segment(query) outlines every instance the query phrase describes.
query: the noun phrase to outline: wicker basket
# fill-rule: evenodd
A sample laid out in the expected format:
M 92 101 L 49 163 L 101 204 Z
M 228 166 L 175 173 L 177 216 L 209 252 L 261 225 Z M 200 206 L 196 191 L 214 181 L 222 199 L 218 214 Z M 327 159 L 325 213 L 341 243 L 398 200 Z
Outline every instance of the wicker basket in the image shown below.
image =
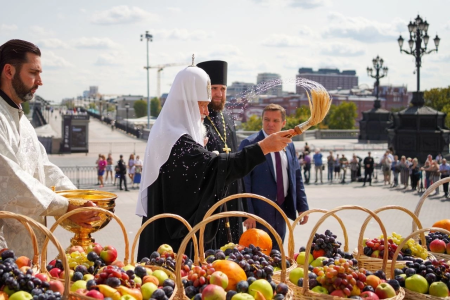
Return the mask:
M 369 222 L 372 218 L 372 216 L 368 216 L 364 222 L 360 231 L 358 242 L 358 248 L 354 250 L 353 254 L 358 261 L 359 266 L 373 272 L 382 269 L 382 259 L 378 258 L 369 257 L 363 254 L 363 240 L 365 231 Z M 377 213 L 387 210 L 400 210 L 408 214 L 412 218 L 414 223 L 421 229 L 422 225 L 420 221 L 416 216 L 416 215 L 409 210 L 401 206 L 393 205 L 378 208 L 372 212 Z M 401 269 L 406 265 L 406 261 L 397 261 L 395 267 Z M 425 241 L 425 237 L 423 233 L 420 235 L 422 243 L 426 242 Z M 392 261 L 388 259 L 387 264 L 387 268 L 390 269 Z
M 384 226 L 379 217 L 375 213 L 368 209 L 360 206 L 352 206 L 348 205 L 335 208 L 327 212 L 316 224 L 311 232 L 311 234 L 307 243 L 307 247 L 305 251 L 305 262 L 303 266 L 304 270 L 308 270 L 308 261 L 310 253 L 312 242 L 315 234 L 322 223 L 330 216 L 341 210 L 358 210 L 363 211 L 369 214 L 376 220 L 380 227 L 382 232 L 386 237 L 386 231 Z M 337 297 L 326 294 L 321 294 L 314 292 L 309 289 L 309 281 L 308 272 L 304 272 L 303 285 L 304 285 L 303 289 L 297 286 L 293 288 L 294 294 L 295 299 L 319 300 L 334 300 L 345 299 L 343 298 Z M 399 300 L 403 299 L 404 295 L 404 291 L 401 287 L 399 294 L 392 298 L 389 298 L 389 300 Z M 386 264 L 388 255 L 385 251 L 382 266 L 382 270 L 386 271 Z M 289 285 L 292 287 L 293 285 Z
M 444 184 L 445 183 L 449 183 L 450 181 L 450 177 L 446 177 L 438 181 L 433 184 L 424 192 L 419 201 L 414 212 L 418 218 L 423 204 L 427 197 L 438 187 Z M 450 260 L 450 254 L 446 254 L 440 253 L 430 252 L 432 255 L 439 259 L 441 259 Z M 412 226 L 412 230 L 413 232 L 417 230 L 417 225 L 413 222 Z
M 282 268 L 280 278 L 281 282 L 286 282 L 286 260 L 284 248 L 282 246 L 282 242 L 280 237 L 270 224 L 263 219 L 255 215 L 244 212 L 238 212 L 235 211 L 231 212 L 227 212 L 215 214 L 203 220 L 194 227 L 184 239 L 181 244 L 178 253 L 176 265 L 176 274 L 180 273 L 181 267 L 182 252 L 183 254 L 189 241 L 196 233 L 198 231 L 205 227 L 208 223 L 217 220 L 221 218 L 230 217 L 242 217 L 249 218 L 253 219 L 262 224 L 268 228 L 275 238 L 277 243 L 281 246 L 280 250 L 282 258 Z M 183 286 L 180 277 L 177 277 L 175 283 L 177 287 L 177 292 L 172 295 L 171 300 L 188 300 L 189 298 L 185 295 Z M 285 299 L 289 300 L 293 299 L 293 292 L 290 288 L 289 291 L 285 297 Z M 202 245 L 200 242 L 200 248 Z
M 134 260 L 135 255 L 135 251 L 138 240 L 143 230 L 151 223 L 159 219 L 164 218 L 173 218 L 183 223 L 187 228 L 191 232 L 192 228 L 188 222 L 182 217 L 178 215 L 174 214 L 164 213 L 166 214 L 160 214 L 153 217 L 147 220 L 140 228 L 137 232 L 134 239 L 131 249 L 131 264 L 137 264 Z M 173 270 L 173 272 L 163 267 L 150 265 L 144 265 L 144 267 L 154 270 L 162 270 L 168 274 L 169 278 L 175 280 L 176 275 Z M 194 263 L 197 264 L 199 263 L 198 244 L 197 237 L 194 235 L 192 238 L 193 242 L 194 254 Z M 174 294 L 177 288 L 175 285 Z
M 98 211 L 110 216 L 115 219 L 121 228 L 124 237 L 125 247 L 125 256 L 123 262 L 127 266 L 129 259 L 129 244 L 127 232 L 123 223 L 118 216 L 111 212 L 107 210 L 101 208 L 95 207 L 83 207 L 71 211 L 65 214 L 56 220 L 56 221 L 50 229 L 51 232 L 55 232 L 54 231 L 62 221 L 73 215 L 81 212 L 90 211 Z M 46 252 L 48 241 L 48 237 L 44 242 L 41 263 L 41 269 L 46 269 Z M 89 297 L 72 292 L 69 295 L 69 299 L 75 300 L 76 299 L 91 300 L 95 300 L 95 298 Z M 68 270 L 70 268 L 67 266 L 65 266 L 65 270 Z M 61 256 L 65 257 L 64 252 Z M 65 272 L 66 274 L 70 274 L 69 272 Z M 69 275 L 66 276 L 69 277 Z
M 23 224 L 30 235 L 34 252 L 34 256 L 32 262 L 34 268 L 37 268 L 39 259 L 38 245 L 37 240 L 35 234 L 30 226 L 30 224 L 35 227 L 46 235 L 46 240 L 51 240 L 57 249 L 59 253 L 63 256 L 62 261 L 64 267 L 69 268 L 68 262 L 64 254 L 64 250 L 60 243 L 56 239 L 52 233 L 44 226 L 32 219 L 28 217 L 21 215 L 5 211 L 0 211 L 0 219 L 15 219 Z M 68 271 L 65 275 L 64 292 L 62 296 L 66 300 L 69 296 L 70 289 L 69 276 Z M 45 256 L 43 250 L 41 257 Z M 41 270 L 46 270 L 45 268 Z
M 425 232 L 430 231 L 438 231 L 450 235 L 450 231 L 440 228 L 433 227 L 431 228 L 425 228 L 415 231 L 405 238 L 400 245 L 396 251 L 393 258 L 393 264 L 395 264 L 397 256 L 401 248 L 402 247 L 403 247 L 407 240 Z M 405 288 L 405 299 L 418 300 L 450 300 L 450 296 L 448 297 L 438 297 L 427 294 L 423 294 L 412 291 L 409 290 Z M 391 266 L 391 279 L 394 275 L 395 270 L 393 266 Z
M 286 258 L 290 262 L 290 267 L 286 269 L 287 273 L 297 267 L 297 262 L 293 259 L 294 251 L 294 243 L 293 230 L 288 218 L 284 212 L 277 204 L 277 203 L 265 197 L 256 194 L 246 193 L 242 193 L 240 194 L 235 194 L 227 197 L 219 201 L 212 206 L 205 214 L 204 219 L 208 218 L 210 216 L 215 212 L 217 208 L 229 201 L 239 198 L 252 198 L 260 200 L 265 202 L 272 206 L 280 213 L 284 220 L 287 226 L 288 230 L 288 254 Z M 199 239 L 200 247 L 199 252 L 201 263 L 205 263 L 204 246 L 204 232 L 205 228 L 204 227 L 200 229 Z M 273 278 L 279 279 L 281 272 L 281 270 L 274 272 Z M 279 247 L 283 247 L 282 243 Z

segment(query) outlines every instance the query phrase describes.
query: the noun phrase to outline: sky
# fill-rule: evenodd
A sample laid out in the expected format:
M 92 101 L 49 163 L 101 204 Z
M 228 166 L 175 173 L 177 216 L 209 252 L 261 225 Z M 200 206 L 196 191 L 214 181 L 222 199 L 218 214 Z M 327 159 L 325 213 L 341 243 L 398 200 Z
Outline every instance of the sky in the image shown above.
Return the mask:
M 337 68 L 341 70 L 356 70 L 360 84 L 373 85 L 374 79 L 367 77 L 366 67 L 372 67 L 372 59 L 378 55 L 382 58 L 389 69 L 388 77 L 381 79 L 381 84 L 406 85 L 411 92 L 417 90 L 414 57 L 400 52 L 397 40 L 400 34 L 405 38 L 404 49 L 408 49 L 409 32 L 406 25 L 419 14 L 430 24 L 428 33 L 430 37 L 429 49 L 435 49 L 432 39 L 438 34 L 441 39 L 439 50 L 423 57 L 421 72 L 421 90 L 449 86 L 450 64 L 450 19 L 448 15 L 450 0 L 430 0 L 426 2 L 413 0 L 229 0 L 225 1 L 177 0 L 121 0 L 69 1 L 43 0 L 38 2 L 29 0 L 11 1 L 1 0 L 2 16 L 0 20 L 0 45 L 14 37 L 36 43 L 42 51 L 43 85 L 36 93 L 45 99 L 58 102 L 65 98 L 80 96 L 91 86 L 98 86 L 101 94 L 147 95 L 147 75 L 144 67 L 147 63 L 147 41 L 140 41 L 140 35 L 148 31 L 153 35 L 153 41 L 148 44 L 150 66 L 173 64 L 178 66 L 166 67 L 161 73 L 161 92 L 169 92 L 171 84 L 177 72 L 191 63 L 192 53 L 198 62 L 215 59 L 228 61 L 228 85 L 235 81 L 256 83 L 257 74 L 262 72 L 279 73 L 284 81 L 293 80 L 300 67 L 323 68 Z M 150 96 L 157 96 L 157 69 L 150 69 Z M 282 90 L 295 92 L 294 83 L 285 83 Z

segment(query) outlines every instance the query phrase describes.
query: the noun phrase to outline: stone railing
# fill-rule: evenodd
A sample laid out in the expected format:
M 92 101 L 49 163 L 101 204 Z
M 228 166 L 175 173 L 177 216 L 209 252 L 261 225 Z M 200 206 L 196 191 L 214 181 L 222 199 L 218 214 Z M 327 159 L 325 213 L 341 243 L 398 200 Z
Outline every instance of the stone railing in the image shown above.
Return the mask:
M 358 129 L 344 130 L 319 130 L 313 129 L 315 130 L 307 130 L 304 134 L 293 137 L 293 141 L 301 141 L 315 139 L 358 139 L 359 131 Z M 244 139 L 257 131 L 238 131 L 237 134 L 239 144 L 243 139 Z

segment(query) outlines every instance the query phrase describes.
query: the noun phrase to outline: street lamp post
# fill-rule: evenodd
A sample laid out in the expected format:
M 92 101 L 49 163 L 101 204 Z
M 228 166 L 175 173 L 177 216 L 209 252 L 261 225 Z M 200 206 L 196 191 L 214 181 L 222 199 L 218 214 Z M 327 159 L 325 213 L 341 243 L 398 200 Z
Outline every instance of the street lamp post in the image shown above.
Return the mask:
M 373 65 L 373 69 L 368 67 L 367 68 L 367 72 L 368 76 L 376 79 L 376 84 L 375 82 L 376 90 L 376 99 L 374 103 L 374 108 L 376 109 L 381 108 L 381 103 L 379 99 L 379 79 L 386 77 L 388 72 L 388 68 L 387 67 L 383 67 L 384 60 L 378 56 L 372 60 Z M 376 72 L 375 75 L 372 75 L 373 71 L 374 68 Z M 380 70 L 384 73 L 380 75 Z
M 126 110 L 126 116 L 127 120 L 126 125 L 126 132 L 128 135 L 128 116 L 129 106 L 128 102 L 125 106 Z
M 397 40 L 400 48 L 400 51 L 415 57 L 415 61 L 417 72 L 417 92 L 421 91 L 420 90 L 420 75 L 421 59 L 423 55 L 431 53 L 435 51 L 437 52 L 440 41 L 440 39 L 437 34 L 433 40 L 436 48 L 431 50 L 427 51 L 427 45 L 429 41 L 429 37 L 427 33 L 429 25 L 427 21 L 423 21 L 419 14 L 413 23 L 412 21 L 408 24 L 408 28 L 410 36 L 408 43 L 410 51 L 402 49 L 404 41 L 401 35 Z M 422 40 L 423 42 L 423 48 L 422 45 Z
M 147 66 L 143 68 L 147 70 L 147 128 L 150 129 L 150 101 L 149 88 L 150 84 L 149 79 L 149 68 L 150 70 L 149 61 L 149 42 L 151 42 L 153 37 L 150 33 L 149 35 L 149 31 L 146 31 L 145 34 L 141 34 L 140 38 L 142 42 L 144 38 L 145 39 L 147 40 Z

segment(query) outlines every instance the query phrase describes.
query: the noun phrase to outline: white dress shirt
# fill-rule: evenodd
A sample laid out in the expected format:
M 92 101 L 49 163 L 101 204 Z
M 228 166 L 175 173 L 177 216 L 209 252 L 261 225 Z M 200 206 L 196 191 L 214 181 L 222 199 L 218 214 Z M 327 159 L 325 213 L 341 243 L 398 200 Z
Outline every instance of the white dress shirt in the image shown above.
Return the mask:
M 283 178 L 284 195 L 286 198 L 287 194 L 289 185 L 288 170 L 288 165 L 287 156 L 285 150 L 279 152 L 280 154 L 281 162 L 282 166 Z M 277 180 L 276 175 L 276 162 L 275 155 L 272 151 L 270 154 L 272 159 L 275 177 L 275 180 Z M 262 130 L 265 137 L 269 136 L 264 132 L 266 131 Z

